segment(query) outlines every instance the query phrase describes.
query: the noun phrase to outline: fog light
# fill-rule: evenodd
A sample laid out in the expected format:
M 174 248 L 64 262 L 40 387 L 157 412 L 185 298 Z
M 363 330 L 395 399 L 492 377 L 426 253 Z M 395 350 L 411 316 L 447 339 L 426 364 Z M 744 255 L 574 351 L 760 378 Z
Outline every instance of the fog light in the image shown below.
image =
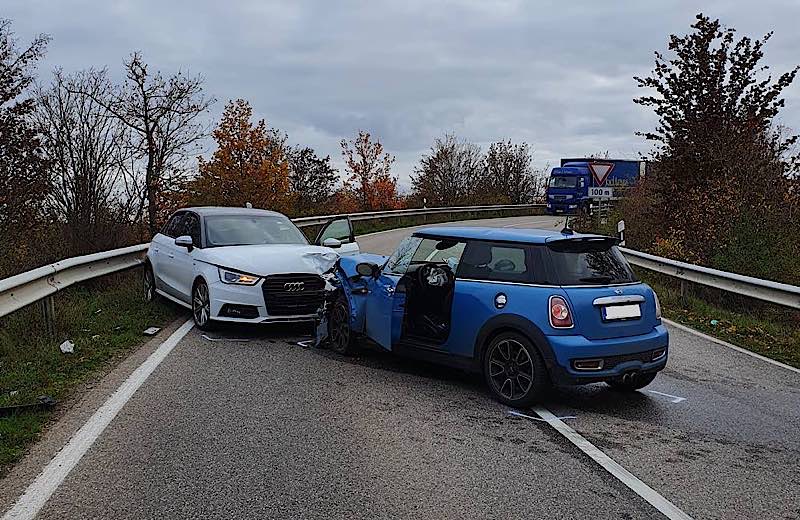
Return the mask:
M 665 356 L 666 352 L 666 348 L 660 348 L 653 351 L 652 352 L 651 360 L 654 361 L 660 359 Z
M 584 359 L 580 360 L 573 360 L 573 369 L 580 371 L 597 371 L 602 370 L 603 366 L 603 359 Z

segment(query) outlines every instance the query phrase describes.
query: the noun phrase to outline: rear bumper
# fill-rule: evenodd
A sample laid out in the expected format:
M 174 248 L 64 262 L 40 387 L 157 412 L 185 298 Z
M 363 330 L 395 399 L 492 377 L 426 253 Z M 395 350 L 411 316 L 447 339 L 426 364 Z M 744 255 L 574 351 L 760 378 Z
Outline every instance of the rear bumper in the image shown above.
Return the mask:
M 549 368 L 552 381 L 557 384 L 583 384 L 608 380 L 621 376 L 626 372 L 637 371 L 646 373 L 660 371 L 665 367 L 669 353 L 669 336 L 664 324 L 655 327 L 651 332 L 641 335 L 599 340 L 592 340 L 580 335 L 570 336 L 546 336 L 553 356 Z M 573 360 L 604 359 L 603 368 L 599 370 L 585 371 L 576 370 L 573 366 Z M 664 348 L 664 355 L 652 361 L 651 354 Z

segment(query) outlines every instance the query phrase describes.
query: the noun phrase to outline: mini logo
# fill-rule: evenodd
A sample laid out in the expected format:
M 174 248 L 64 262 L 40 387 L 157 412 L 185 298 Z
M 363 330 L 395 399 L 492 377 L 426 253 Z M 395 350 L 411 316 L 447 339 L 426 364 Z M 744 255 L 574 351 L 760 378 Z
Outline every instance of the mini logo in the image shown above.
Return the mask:
M 304 290 L 304 282 L 289 282 L 284 284 L 284 290 L 288 292 L 299 292 Z
M 618 295 L 620 295 L 624 292 L 620 289 L 614 289 L 614 293 Z

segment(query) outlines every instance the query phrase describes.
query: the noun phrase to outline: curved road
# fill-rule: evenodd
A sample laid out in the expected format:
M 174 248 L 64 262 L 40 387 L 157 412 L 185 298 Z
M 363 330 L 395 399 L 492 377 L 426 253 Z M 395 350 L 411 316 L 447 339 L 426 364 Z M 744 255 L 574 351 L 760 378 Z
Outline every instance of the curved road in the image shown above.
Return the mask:
M 311 331 L 294 328 L 229 328 L 210 336 L 191 329 L 116 416 L 44 505 L 39 518 L 632 518 L 663 518 L 662 514 L 584 454 L 546 422 L 511 416 L 507 408 L 490 399 L 478 378 L 369 350 L 349 359 L 296 344 Z M 646 391 L 624 396 L 599 385 L 555 389 L 543 405 L 576 431 L 685 513 L 695 518 L 800 518 L 800 375 L 670 326 L 672 356 L 666 369 Z M 172 331 L 135 353 L 52 427 L 44 440 L 0 485 L 0 511 L 8 509 L 40 470 L 102 402 Z M 408 229 L 360 237 L 361 250 L 388 254 Z M 479 221 L 483 226 L 558 227 L 562 223 L 551 217 L 522 217 Z

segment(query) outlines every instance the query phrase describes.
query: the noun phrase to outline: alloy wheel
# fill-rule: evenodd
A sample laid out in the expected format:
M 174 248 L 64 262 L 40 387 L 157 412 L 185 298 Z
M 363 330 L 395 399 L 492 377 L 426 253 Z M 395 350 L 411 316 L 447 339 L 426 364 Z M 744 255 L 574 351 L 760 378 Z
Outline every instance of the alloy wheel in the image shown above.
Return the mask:
M 341 302 L 337 302 L 334 307 L 331 314 L 329 335 L 332 346 L 338 352 L 344 352 L 349 345 L 350 339 L 350 331 L 347 306 Z
M 205 326 L 208 323 L 210 315 L 210 302 L 207 284 L 201 282 L 195 286 L 193 301 L 193 315 L 196 323 L 201 327 Z
M 505 339 L 494 344 L 489 354 L 489 377 L 496 391 L 505 398 L 513 401 L 523 398 L 528 394 L 534 381 L 535 376 L 533 363 L 528 352 L 521 343 L 513 339 Z

